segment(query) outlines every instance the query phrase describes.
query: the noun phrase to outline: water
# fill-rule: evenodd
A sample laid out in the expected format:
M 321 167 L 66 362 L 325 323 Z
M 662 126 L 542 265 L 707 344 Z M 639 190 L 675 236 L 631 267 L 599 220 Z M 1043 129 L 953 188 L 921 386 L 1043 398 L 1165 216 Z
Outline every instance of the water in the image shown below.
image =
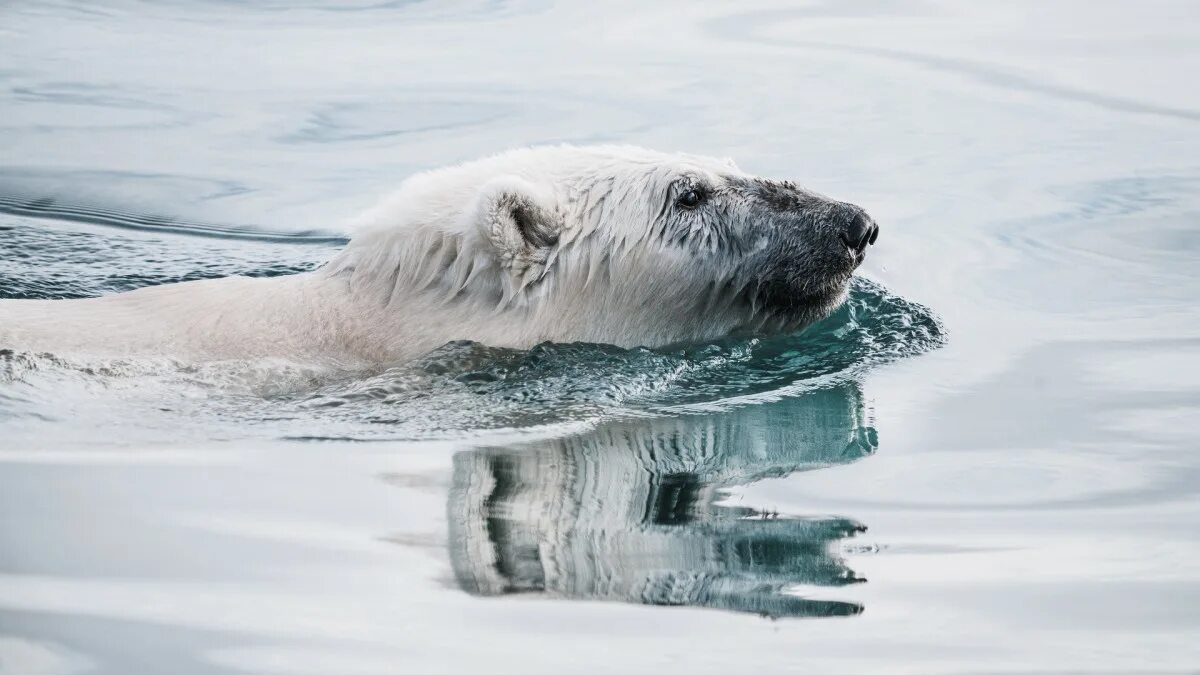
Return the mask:
M 50 354 L 0 353 L 0 673 L 731 672 L 1015 673 L 1179 673 L 1200 670 L 1200 466 L 1198 439 L 1200 184 L 1199 14 L 1192 3 L 805 3 L 253 3 L 183 2 L 27 3 L 0 8 L 0 296 L 84 297 L 184 279 L 310 270 L 337 249 L 341 224 L 412 172 L 525 143 L 615 141 L 736 158 L 746 171 L 787 179 L 866 206 L 884 228 L 844 309 L 800 335 L 655 350 L 548 344 L 523 353 L 455 342 L 410 365 L 338 377 L 270 363 L 228 368 L 145 361 L 75 362 Z

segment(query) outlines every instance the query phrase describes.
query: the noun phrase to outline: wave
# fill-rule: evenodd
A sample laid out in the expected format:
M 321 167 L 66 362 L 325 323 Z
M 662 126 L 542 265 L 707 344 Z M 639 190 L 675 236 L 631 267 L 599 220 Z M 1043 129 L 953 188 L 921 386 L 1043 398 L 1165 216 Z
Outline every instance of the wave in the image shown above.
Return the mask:
M 196 222 L 172 216 L 134 213 L 83 204 L 68 203 L 51 196 L 34 196 L 0 193 L 0 213 L 11 215 L 89 224 L 131 230 L 191 236 L 279 243 L 341 245 L 348 241 L 346 236 L 317 230 L 294 232 L 279 232 L 252 225 L 232 226 Z
M 853 378 L 869 367 L 936 348 L 946 340 L 943 327 L 927 308 L 894 295 L 876 283 L 860 278 L 853 281 L 849 300 L 831 316 L 797 334 L 766 339 L 732 338 L 711 344 L 661 349 L 627 349 L 595 344 L 542 344 L 528 350 L 501 349 L 470 342 L 452 342 L 414 361 L 375 372 L 331 373 L 286 363 L 219 363 L 196 366 L 171 361 L 121 360 L 81 363 L 48 355 L 0 352 L 0 394 L 21 387 L 26 391 L 103 390 L 108 397 L 117 392 L 128 414 L 139 414 L 139 427 L 156 428 L 155 418 L 173 434 L 181 433 L 177 417 L 183 411 L 201 434 L 214 426 L 213 417 L 238 423 L 239 433 L 270 437 L 374 440 L 459 437 L 489 431 L 597 423 L 605 419 L 669 415 L 785 396 L 830 386 Z M 35 413 L 38 407 L 0 400 L 0 416 Z

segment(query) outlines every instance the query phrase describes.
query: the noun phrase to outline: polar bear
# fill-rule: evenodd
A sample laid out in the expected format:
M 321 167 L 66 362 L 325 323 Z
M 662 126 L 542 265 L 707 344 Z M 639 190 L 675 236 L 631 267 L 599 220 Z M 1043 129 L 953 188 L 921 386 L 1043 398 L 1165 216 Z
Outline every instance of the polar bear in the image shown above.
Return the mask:
M 625 146 L 560 146 L 519 149 L 410 177 L 395 193 L 352 223 L 350 243 L 323 266 L 307 273 L 271 278 L 234 277 L 157 286 L 90 300 L 0 300 L 0 348 L 105 356 L 163 356 L 196 362 L 271 358 L 354 368 L 402 362 L 454 340 L 470 340 L 497 347 L 526 348 L 541 342 L 596 342 L 628 347 L 704 341 L 733 333 L 771 333 L 794 330 L 827 314 L 845 298 L 849 278 L 878 234 L 878 227 L 861 208 L 815 194 L 791 183 L 760 178 L 742 172 L 732 161 Z

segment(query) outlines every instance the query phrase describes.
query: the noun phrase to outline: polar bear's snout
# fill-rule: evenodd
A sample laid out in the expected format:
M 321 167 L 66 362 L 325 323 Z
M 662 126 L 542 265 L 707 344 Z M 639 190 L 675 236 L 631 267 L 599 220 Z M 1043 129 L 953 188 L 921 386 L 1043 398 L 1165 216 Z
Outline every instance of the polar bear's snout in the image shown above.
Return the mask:
M 767 211 L 766 219 L 784 231 L 793 233 L 803 240 L 810 256 L 814 253 L 811 244 L 823 241 L 834 257 L 845 258 L 847 248 L 856 265 L 860 263 L 867 247 L 876 241 L 880 228 L 863 208 L 856 205 L 831 199 L 804 189 L 789 181 L 777 181 L 765 179 L 733 181 Z
M 757 293 L 752 300 L 755 307 L 762 307 L 775 316 L 794 318 L 802 323 L 823 315 L 844 298 L 850 275 L 865 259 L 866 249 L 878 239 L 879 227 L 863 208 L 814 193 L 789 182 L 756 178 L 742 181 L 740 188 L 750 199 L 750 211 L 758 215 L 751 218 L 761 224 L 767 244 L 750 267 L 760 275 Z

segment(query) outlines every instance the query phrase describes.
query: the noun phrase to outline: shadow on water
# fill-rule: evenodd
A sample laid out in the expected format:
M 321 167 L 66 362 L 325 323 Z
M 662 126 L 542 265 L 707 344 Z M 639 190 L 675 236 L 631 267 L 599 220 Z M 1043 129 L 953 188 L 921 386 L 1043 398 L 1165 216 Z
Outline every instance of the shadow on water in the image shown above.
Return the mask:
M 837 553 L 837 543 L 866 529 L 862 524 L 842 517 L 800 517 L 726 503 L 727 488 L 805 470 L 853 462 L 876 451 L 876 431 L 869 425 L 858 383 L 848 382 L 795 397 L 721 413 L 612 422 L 583 434 L 553 440 L 462 452 L 455 456 L 448 510 L 450 555 L 458 585 L 469 594 L 487 596 L 525 593 L 560 599 L 618 601 L 638 604 L 707 607 L 778 617 L 848 616 L 860 613 L 863 607 L 855 602 L 805 598 L 790 591 L 797 586 L 838 587 L 862 581 Z

